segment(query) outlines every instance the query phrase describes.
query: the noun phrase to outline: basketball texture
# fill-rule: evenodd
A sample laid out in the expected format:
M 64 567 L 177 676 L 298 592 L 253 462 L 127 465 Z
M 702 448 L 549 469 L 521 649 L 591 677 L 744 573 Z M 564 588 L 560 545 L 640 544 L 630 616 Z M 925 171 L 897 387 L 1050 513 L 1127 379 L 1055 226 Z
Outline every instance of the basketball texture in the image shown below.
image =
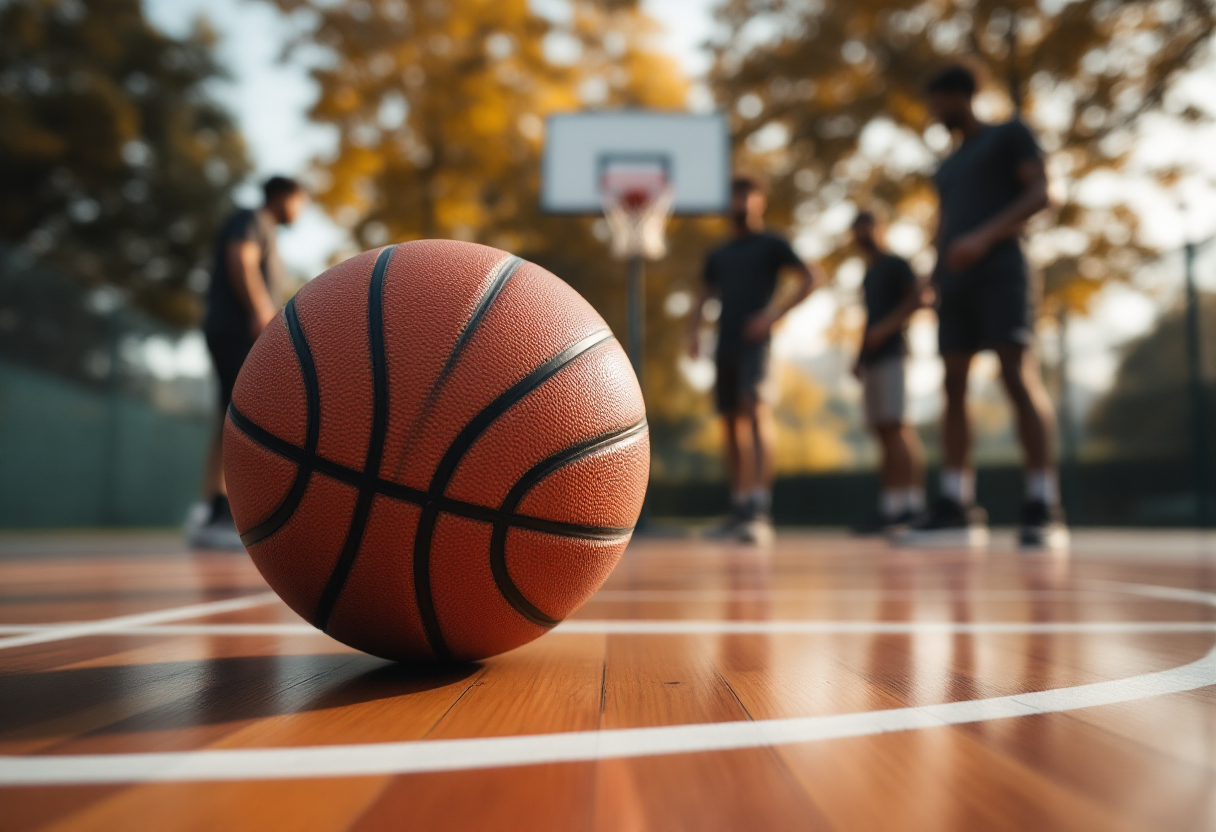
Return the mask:
M 601 317 L 569 286 L 544 269 L 495 248 L 452 241 L 419 241 L 369 251 L 335 266 L 304 287 L 262 334 L 240 372 L 224 428 L 225 471 L 233 514 L 252 559 L 269 584 L 293 610 L 333 637 L 368 653 L 401 661 L 472 660 L 506 651 L 540 636 L 578 608 L 605 580 L 626 546 L 639 513 L 648 477 L 649 447 L 643 400 L 629 362 Z

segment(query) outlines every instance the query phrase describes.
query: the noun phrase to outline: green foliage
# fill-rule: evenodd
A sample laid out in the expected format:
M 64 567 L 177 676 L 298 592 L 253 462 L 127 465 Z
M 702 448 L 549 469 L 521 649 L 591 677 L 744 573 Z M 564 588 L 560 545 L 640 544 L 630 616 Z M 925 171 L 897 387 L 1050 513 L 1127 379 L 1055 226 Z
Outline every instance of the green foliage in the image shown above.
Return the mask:
M 921 90 L 929 74 L 948 62 L 966 59 L 990 79 L 978 103 L 994 118 L 1010 116 L 1019 105 L 1049 151 L 1058 212 L 1035 237 L 1032 253 L 1044 268 L 1049 301 L 1081 308 L 1103 280 L 1127 278 L 1145 256 L 1136 242 L 1136 215 L 1125 205 L 1088 205 L 1078 197 L 1078 186 L 1093 175 L 1118 172 L 1127 164 L 1137 121 L 1149 111 L 1184 121 L 1199 115 L 1173 105 L 1167 94 L 1173 79 L 1196 63 L 1216 24 L 1216 10 L 1210 0 L 860 0 L 844 3 L 791 0 L 726 0 L 717 14 L 728 33 L 717 47 L 712 83 L 719 101 L 732 109 L 739 159 L 773 178 L 774 208 L 782 217 L 807 219 L 845 201 L 887 204 L 896 216 L 918 223 L 929 237 L 934 202 L 928 178 L 943 147 L 941 134 L 930 132 Z M 841 239 L 825 260 L 837 264 L 845 255 Z
M 1163 316 L 1149 333 L 1127 346 L 1111 389 L 1095 407 L 1089 421 L 1087 455 L 1099 458 L 1118 457 L 1183 457 L 1191 452 L 1193 435 L 1185 309 L 1180 305 Z M 1201 367 L 1216 367 L 1216 296 L 1200 294 Z M 1216 401 L 1216 384 L 1209 379 L 1204 382 L 1210 418 Z M 1210 447 L 1216 447 L 1216 425 L 1209 425 Z
M 121 288 L 139 305 L 178 326 L 195 322 L 199 314 L 198 291 L 204 286 L 214 229 L 230 206 L 230 190 L 249 171 L 243 143 L 228 114 L 212 101 L 205 86 L 223 75 L 213 56 L 213 34 L 201 23 L 187 39 L 176 40 L 151 27 L 138 0 L 13 0 L 0 4 L 0 232 L 0 237 L 92 284 L 110 283 Z

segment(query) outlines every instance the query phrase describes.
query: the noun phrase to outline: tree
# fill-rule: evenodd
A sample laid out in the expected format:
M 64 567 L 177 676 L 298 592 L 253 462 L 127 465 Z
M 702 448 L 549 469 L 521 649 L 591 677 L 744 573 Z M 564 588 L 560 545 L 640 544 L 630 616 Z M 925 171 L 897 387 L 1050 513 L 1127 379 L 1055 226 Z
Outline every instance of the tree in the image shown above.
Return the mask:
M 1082 198 L 1081 186 L 1103 174 L 1117 174 L 1128 162 L 1138 123 L 1147 112 L 1188 122 L 1201 114 L 1170 94 L 1172 82 L 1202 58 L 1216 22 L 1216 10 L 1210 0 L 861 0 L 845 4 L 798 0 L 726 0 L 717 13 L 728 34 L 717 44 L 712 84 L 720 104 L 732 108 L 740 160 L 771 175 L 777 214 L 805 224 L 843 202 L 884 203 L 928 237 L 934 202 L 927 178 L 946 142 L 941 131 L 929 129 L 920 89 L 930 72 L 947 62 L 965 58 L 984 69 L 990 80 L 978 104 L 993 118 L 1022 110 L 1043 141 L 1060 204 L 1050 230 L 1041 229 L 1033 241 L 1032 256 L 1044 268 L 1048 301 L 1081 308 L 1103 281 L 1128 277 L 1146 254 L 1136 242 L 1136 214 L 1124 203 L 1101 204 Z M 836 264 L 846 257 L 840 240 L 826 240 L 827 262 Z
M 321 91 L 310 117 L 337 130 L 336 153 L 318 161 L 318 201 L 366 247 L 422 237 L 447 237 L 495 245 L 537 262 L 569 282 L 599 310 L 618 334 L 624 334 L 625 266 L 608 259 L 602 219 L 543 216 L 537 208 L 544 118 L 552 112 L 594 108 L 683 109 L 688 84 L 675 61 L 652 46 L 657 25 L 630 0 L 570 0 L 567 14 L 557 19 L 540 15 L 527 0 L 389 0 L 334 3 L 323 0 L 271 0 L 282 10 L 306 22 L 302 45 L 320 44 L 327 54 L 311 69 Z M 695 288 L 705 253 L 726 231 L 719 219 L 682 219 L 669 225 L 670 257 L 648 269 L 646 393 L 656 449 L 655 476 L 680 469 L 703 449 L 685 440 L 712 419 L 708 396 L 691 388 L 676 365 L 684 346 L 684 323 L 663 313 L 670 294 Z
M 145 19 L 139 0 L 9 0 L 0 7 L 0 238 L 92 284 L 109 283 L 122 289 L 135 303 L 178 326 L 197 322 L 214 229 L 230 206 L 230 190 L 249 170 L 242 140 L 229 115 L 212 100 L 206 86 L 223 75 L 213 56 L 214 34 L 201 22 L 190 37 L 178 40 L 157 31 Z
M 1096 457 L 1150 457 L 1181 458 L 1191 454 L 1193 437 L 1191 392 L 1189 386 L 1185 310 L 1178 305 L 1161 317 L 1152 331 L 1127 346 L 1110 390 L 1095 406 L 1089 419 L 1086 453 Z M 1202 294 L 1200 306 L 1200 327 L 1203 349 L 1199 366 L 1206 368 L 1216 367 L 1216 296 Z M 1216 400 L 1216 382 L 1205 372 L 1203 389 L 1210 407 Z M 1209 425 L 1209 448 L 1216 442 L 1216 426 Z

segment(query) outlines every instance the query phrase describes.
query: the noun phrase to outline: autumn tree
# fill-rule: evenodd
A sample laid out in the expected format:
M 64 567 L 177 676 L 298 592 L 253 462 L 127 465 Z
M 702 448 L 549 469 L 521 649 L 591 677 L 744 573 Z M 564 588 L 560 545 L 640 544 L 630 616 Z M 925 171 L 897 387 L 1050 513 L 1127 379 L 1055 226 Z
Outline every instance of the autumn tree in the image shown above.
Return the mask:
M 325 54 L 311 69 L 321 91 L 310 118 L 337 131 L 337 151 L 317 162 L 320 203 L 366 247 L 424 237 L 446 237 L 495 245 L 541 264 L 568 281 L 594 305 L 621 336 L 625 325 L 625 268 L 607 257 L 606 227 L 601 219 L 545 216 L 538 211 L 538 195 L 544 120 L 549 113 L 595 108 L 631 107 L 668 110 L 683 109 L 689 85 L 674 60 L 654 46 L 658 26 L 632 1 L 570 0 L 562 16 L 543 16 L 526 0 L 387 0 L 334 3 L 323 0 L 273 0 L 284 13 L 301 15 L 303 61 L 319 43 Z M 688 438 L 710 418 L 708 396 L 690 387 L 676 366 L 684 345 L 683 324 L 663 312 L 671 293 L 694 288 L 706 250 L 725 230 L 719 220 L 674 220 L 669 228 L 671 255 L 649 269 L 646 392 L 656 451 L 656 474 L 679 457 L 701 452 Z
M 138 0 L 13 0 L 0 4 L 0 239 L 91 284 L 109 283 L 124 290 L 138 305 L 180 326 L 197 320 L 214 229 L 230 206 L 230 190 L 249 171 L 242 141 L 229 115 L 211 97 L 206 86 L 223 75 L 213 56 L 214 36 L 201 24 L 188 39 L 175 39 L 151 27 Z
M 1185 123 L 1201 115 L 1173 92 L 1173 82 L 1206 55 L 1216 16 L 1211 0 L 856 0 L 845 4 L 797 0 L 726 0 L 717 12 L 727 34 L 717 43 L 712 85 L 720 103 L 732 110 L 740 160 L 772 177 L 777 213 L 805 225 L 845 202 L 887 204 L 896 216 L 918 226 L 927 241 L 935 201 L 927 179 L 947 145 L 942 130 L 930 128 L 921 90 L 927 75 L 947 62 L 965 59 L 979 67 L 987 82 L 977 104 L 989 118 L 1005 118 L 1020 109 L 1042 140 L 1057 187 L 1058 210 L 1050 225 L 1035 236 L 1031 256 L 1044 269 L 1049 300 L 1080 308 L 1103 281 L 1127 277 L 1142 260 L 1135 212 L 1121 200 L 1084 199 L 1083 187 L 1105 175 L 1119 176 L 1135 146 L 1138 125 L 1148 112 Z M 829 263 L 843 260 L 842 240 L 825 240 Z

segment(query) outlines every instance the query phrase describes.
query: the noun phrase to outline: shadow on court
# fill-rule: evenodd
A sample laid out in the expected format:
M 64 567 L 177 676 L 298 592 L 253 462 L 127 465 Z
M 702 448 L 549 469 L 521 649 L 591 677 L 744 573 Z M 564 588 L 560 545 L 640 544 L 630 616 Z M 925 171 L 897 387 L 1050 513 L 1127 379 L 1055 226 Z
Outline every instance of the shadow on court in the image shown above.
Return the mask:
M 369 656 L 343 653 L 289 656 L 248 656 L 121 666 L 77 668 L 0 676 L 0 740 L 29 739 L 70 734 L 75 727 L 80 736 L 104 736 L 224 725 L 282 715 L 333 709 L 408 696 L 453 686 L 453 699 L 483 665 L 472 663 L 441 667 L 409 667 Z

